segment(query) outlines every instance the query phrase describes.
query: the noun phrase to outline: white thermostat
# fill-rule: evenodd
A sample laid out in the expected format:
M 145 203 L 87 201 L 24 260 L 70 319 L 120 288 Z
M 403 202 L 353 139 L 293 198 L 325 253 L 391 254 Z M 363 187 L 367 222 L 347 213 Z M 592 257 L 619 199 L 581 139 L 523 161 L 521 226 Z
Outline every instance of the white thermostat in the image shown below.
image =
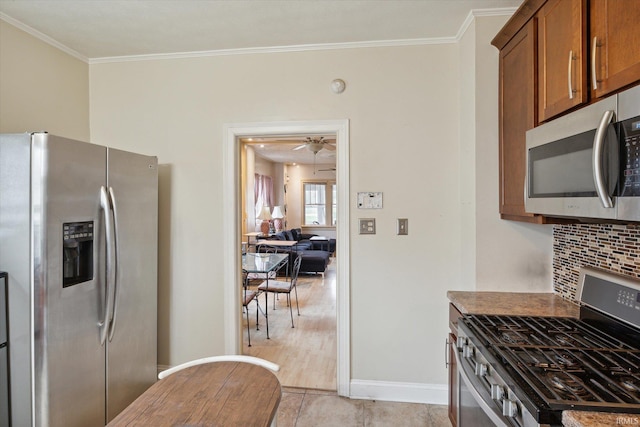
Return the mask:
M 383 199 L 382 192 L 357 192 L 357 200 L 358 208 L 363 209 L 381 209 L 383 204 Z

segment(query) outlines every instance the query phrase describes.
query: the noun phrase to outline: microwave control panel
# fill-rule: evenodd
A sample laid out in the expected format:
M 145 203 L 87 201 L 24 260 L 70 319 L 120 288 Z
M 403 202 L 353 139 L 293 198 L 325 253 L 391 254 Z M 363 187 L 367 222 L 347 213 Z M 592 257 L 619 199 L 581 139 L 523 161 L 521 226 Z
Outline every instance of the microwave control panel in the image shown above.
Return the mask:
M 623 197 L 635 197 L 640 196 L 640 116 L 638 116 L 619 123 L 620 127 L 622 159 L 622 172 L 620 194 Z

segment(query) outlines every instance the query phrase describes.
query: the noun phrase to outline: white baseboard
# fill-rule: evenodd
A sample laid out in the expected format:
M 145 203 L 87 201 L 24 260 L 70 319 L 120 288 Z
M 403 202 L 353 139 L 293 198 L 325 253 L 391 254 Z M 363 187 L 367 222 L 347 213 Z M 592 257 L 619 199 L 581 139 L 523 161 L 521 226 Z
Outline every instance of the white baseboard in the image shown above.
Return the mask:
M 420 403 L 444 405 L 448 405 L 448 386 L 444 384 L 403 383 L 365 380 L 352 380 L 350 383 L 350 398 L 355 399 L 375 400 L 399 402 L 414 403 Z

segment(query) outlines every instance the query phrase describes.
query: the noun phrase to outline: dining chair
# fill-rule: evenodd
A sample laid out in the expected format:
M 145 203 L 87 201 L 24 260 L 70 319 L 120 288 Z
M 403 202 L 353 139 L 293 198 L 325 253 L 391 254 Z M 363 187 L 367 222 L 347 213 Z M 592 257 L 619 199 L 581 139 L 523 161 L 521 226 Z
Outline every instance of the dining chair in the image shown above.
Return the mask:
M 291 277 L 289 281 L 277 280 L 271 280 L 264 282 L 258 286 L 258 290 L 263 292 L 274 293 L 274 310 L 275 308 L 276 294 L 287 294 L 287 301 L 289 305 L 292 324 L 292 329 L 294 325 L 291 300 L 291 294 L 292 290 L 295 290 L 296 302 L 298 316 L 300 315 L 297 292 L 296 286 L 300 268 L 302 258 L 299 254 L 295 259 L 291 273 Z
M 248 307 L 251 302 L 255 300 L 256 304 L 256 330 L 259 330 L 259 313 L 261 310 L 259 303 L 258 296 L 261 291 L 248 289 L 248 283 L 249 281 L 247 273 L 243 273 L 243 280 L 242 287 L 243 285 L 242 296 L 242 304 L 243 310 L 246 314 L 247 329 L 248 339 L 248 347 L 251 347 L 250 331 L 249 318 L 249 311 Z
M 158 379 L 162 379 L 176 372 L 189 367 L 207 363 L 222 362 L 228 361 L 249 363 L 261 366 L 270 370 L 273 372 L 277 372 L 281 369 L 279 365 L 264 359 L 252 356 L 242 355 L 222 355 L 218 356 L 211 356 L 186 362 L 163 371 L 158 374 Z

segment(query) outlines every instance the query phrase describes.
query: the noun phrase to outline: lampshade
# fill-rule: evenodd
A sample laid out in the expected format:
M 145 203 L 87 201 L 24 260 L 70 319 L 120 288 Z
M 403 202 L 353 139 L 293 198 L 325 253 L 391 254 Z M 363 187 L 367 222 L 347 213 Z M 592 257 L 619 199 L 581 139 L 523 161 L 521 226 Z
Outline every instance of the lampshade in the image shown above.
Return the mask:
M 275 206 L 271 215 L 273 219 L 280 219 L 284 218 L 284 214 L 282 213 L 281 206 Z
M 271 220 L 272 218 L 270 211 L 270 207 L 268 206 L 263 206 L 261 211 L 257 218 L 257 219 L 266 220 Z

